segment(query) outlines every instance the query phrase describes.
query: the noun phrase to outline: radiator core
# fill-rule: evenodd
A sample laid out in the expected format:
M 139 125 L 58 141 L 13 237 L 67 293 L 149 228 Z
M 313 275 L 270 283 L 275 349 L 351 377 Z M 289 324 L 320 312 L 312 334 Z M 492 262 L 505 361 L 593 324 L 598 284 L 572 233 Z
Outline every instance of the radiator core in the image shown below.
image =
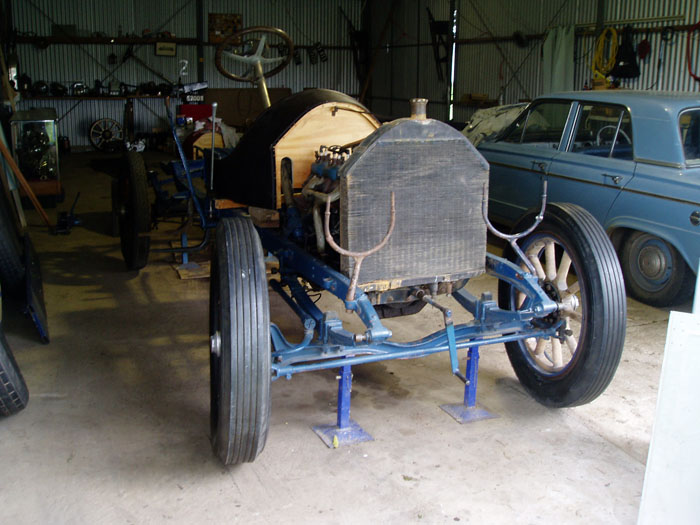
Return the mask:
M 390 192 L 395 192 L 396 208 L 395 228 L 387 246 L 363 260 L 358 284 L 365 291 L 379 291 L 413 285 L 456 280 L 474 276 L 484 271 L 486 248 L 486 228 L 482 215 L 482 199 L 488 183 L 488 163 L 462 134 L 446 124 L 433 120 L 400 119 L 384 125 L 368 137 L 358 146 L 340 171 L 341 183 L 340 209 L 341 245 L 354 253 L 368 250 L 381 241 L 390 224 Z M 350 277 L 355 264 L 352 257 L 342 256 L 340 269 Z

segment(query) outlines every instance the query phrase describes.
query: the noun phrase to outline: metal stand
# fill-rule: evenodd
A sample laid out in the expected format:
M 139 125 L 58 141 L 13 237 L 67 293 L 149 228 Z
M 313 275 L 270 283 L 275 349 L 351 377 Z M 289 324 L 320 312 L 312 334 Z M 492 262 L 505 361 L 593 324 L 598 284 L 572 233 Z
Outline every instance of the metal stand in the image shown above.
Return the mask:
M 341 446 L 367 441 L 373 441 L 372 437 L 360 427 L 357 423 L 350 419 L 350 409 L 352 382 L 351 366 L 347 365 L 341 368 L 341 373 L 339 377 L 337 413 L 337 425 L 321 425 L 313 427 L 314 432 L 318 435 L 329 448 L 337 448 Z
M 178 270 L 192 270 L 192 271 L 200 269 L 200 265 L 193 261 L 189 261 L 189 253 L 187 250 L 183 250 L 181 254 L 182 256 L 182 264 L 177 267 Z M 188 248 L 188 240 L 187 233 L 183 232 L 181 235 L 181 246 L 183 249 Z
M 440 407 L 457 421 L 462 424 L 468 422 L 500 417 L 482 408 L 477 407 L 476 402 L 477 383 L 478 373 L 479 351 L 478 347 L 473 347 L 468 350 L 466 373 L 466 377 L 467 381 L 465 387 L 464 400 L 463 404 L 447 404 Z

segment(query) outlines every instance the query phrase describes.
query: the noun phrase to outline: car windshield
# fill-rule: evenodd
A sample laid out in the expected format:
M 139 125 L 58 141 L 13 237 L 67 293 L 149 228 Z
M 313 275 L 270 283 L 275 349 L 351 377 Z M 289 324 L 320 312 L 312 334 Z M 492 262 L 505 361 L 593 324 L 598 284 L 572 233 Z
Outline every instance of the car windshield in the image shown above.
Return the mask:
M 693 109 L 682 112 L 679 118 L 679 124 L 686 162 L 693 164 L 700 164 L 700 109 Z

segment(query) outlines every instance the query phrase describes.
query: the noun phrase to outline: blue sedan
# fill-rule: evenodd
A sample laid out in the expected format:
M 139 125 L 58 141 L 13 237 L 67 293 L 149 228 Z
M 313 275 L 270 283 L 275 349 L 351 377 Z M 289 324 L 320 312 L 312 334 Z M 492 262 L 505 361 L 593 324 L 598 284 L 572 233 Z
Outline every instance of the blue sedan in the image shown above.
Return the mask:
M 494 139 L 483 142 L 477 147 L 490 164 L 489 215 L 493 222 L 511 225 L 527 210 L 538 205 L 543 179 L 548 179 L 548 200 L 579 204 L 592 213 L 607 231 L 618 252 L 629 295 L 650 305 L 665 306 L 686 300 L 692 293 L 700 257 L 700 94 L 611 90 L 561 93 L 538 98 L 510 125 Z

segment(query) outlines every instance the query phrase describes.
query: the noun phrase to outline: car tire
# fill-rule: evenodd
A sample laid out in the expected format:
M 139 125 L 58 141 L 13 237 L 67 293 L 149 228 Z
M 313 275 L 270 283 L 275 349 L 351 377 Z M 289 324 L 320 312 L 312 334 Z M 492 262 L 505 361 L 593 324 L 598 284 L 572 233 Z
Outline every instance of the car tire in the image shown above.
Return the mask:
M 612 380 L 620 359 L 624 344 L 626 320 L 626 299 L 621 269 L 613 247 L 604 230 L 591 214 L 576 204 L 549 204 L 544 219 L 534 232 L 518 243 L 536 267 L 543 289 L 558 302 L 571 305 L 572 312 L 563 311 L 532 322 L 534 326 L 548 327 L 563 320 L 558 332 L 559 337 L 533 338 L 506 343 L 507 353 L 518 379 L 531 396 L 543 405 L 554 407 L 570 407 L 588 403 L 601 394 Z M 502 309 L 517 310 L 525 297 L 504 281 L 499 281 L 499 303 Z M 521 231 L 534 222 L 535 213 L 530 213 L 516 224 L 513 231 Z M 504 255 L 511 261 L 517 261 L 514 252 L 509 247 Z
M 212 258 L 210 286 L 210 343 L 211 405 L 210 416 L 212 448 L 219 459 L 226 465 L 253 461 L 263 451 L 268 433 L 270 409 L 271 349 L 268 288 L 262 245 L 253 224 L 248 218 L 234 217 L 221 220 L 216 228 L 216 251 Z
M 10 348 L 3 331 L 0 313 L 0 416 L 4 417 L 12 415 L 20 411 L 26 407 L 29 396 L 26 384 Z M 0 310 L 1 312 L 1 300 L 0 302 Z
M 628 235 L 622 247 L 620 258 L 627 289 L 630 295 L 634 298 L 649 305 L 659 307 L 668 306 L 688 298 L 693 289 L 684 289 L 687 279 L 687 274 L 692 273 L 678 251 L 666 241 L 648 233 L 635 231 Z
M 14 207 L 11 206 L 3 187 L 0 184 L 0 284 L 7 294 L 16 294 L 21 290 L 24 280 L 25 270 L 23 260 L 23 247 L 22 238 L 18 230 L 13 214 Z
M 119 175 L 119 198 L 113 200 L 118 205 L 119 223 L 119 232 L 121 243 L 121 250 L 128 270 L 139 270 L 147 265 L 150 246 L 150 239 L 147 235 L 150 231 L 151 222 L 147 175 L 143 158 L 138 152 L 128 152 L 126 156 L 126 172 Z

